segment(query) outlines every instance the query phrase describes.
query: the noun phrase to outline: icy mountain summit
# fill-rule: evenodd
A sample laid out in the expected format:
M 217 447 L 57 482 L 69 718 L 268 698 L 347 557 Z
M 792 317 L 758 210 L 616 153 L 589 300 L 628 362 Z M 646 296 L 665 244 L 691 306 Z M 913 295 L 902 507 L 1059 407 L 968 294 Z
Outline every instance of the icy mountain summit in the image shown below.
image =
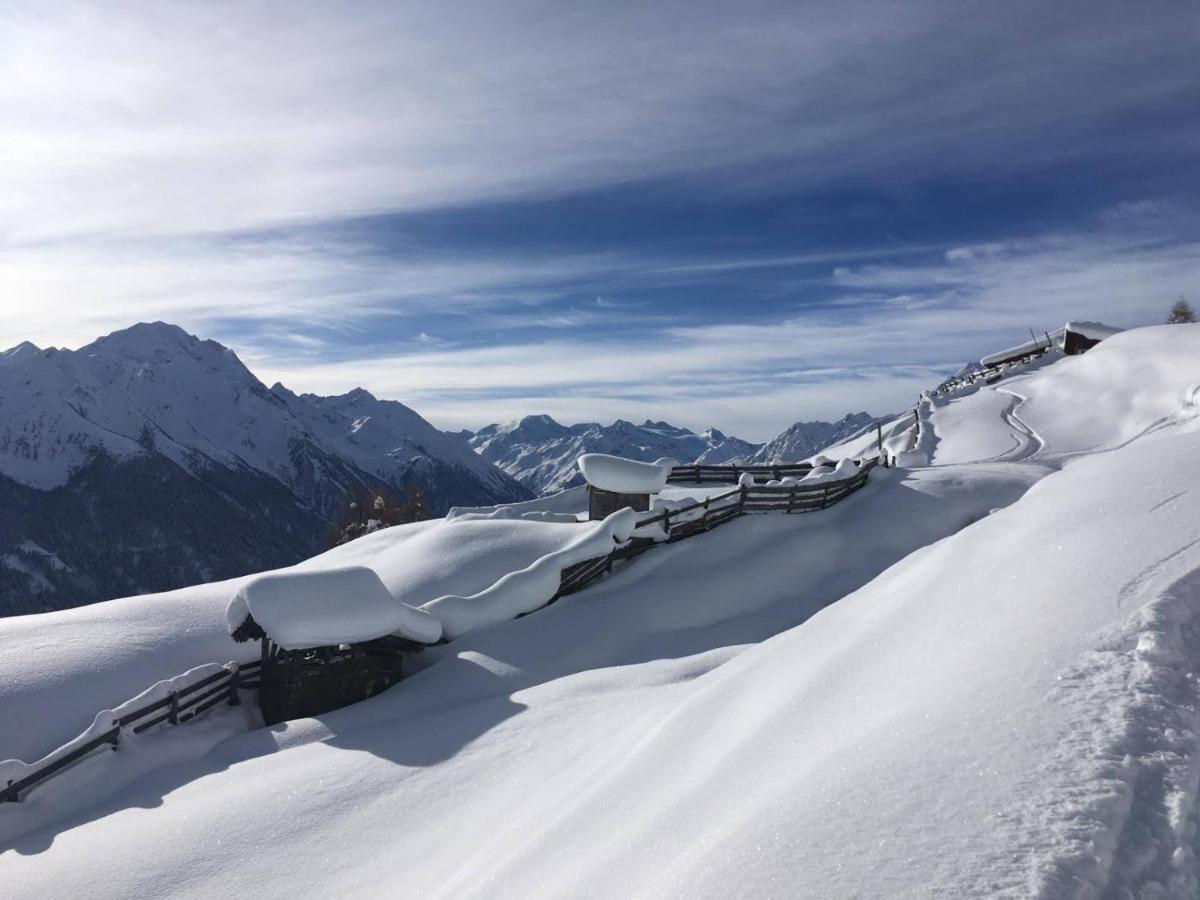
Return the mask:
M 762 447 L 745 461 L 757 464 L 766 464 L 801 461 L 810 458 L 830 445 L 852 438 L 878 421 L 865 412 L 847 414 L 838 422 L 812 421 L 798 421 Z

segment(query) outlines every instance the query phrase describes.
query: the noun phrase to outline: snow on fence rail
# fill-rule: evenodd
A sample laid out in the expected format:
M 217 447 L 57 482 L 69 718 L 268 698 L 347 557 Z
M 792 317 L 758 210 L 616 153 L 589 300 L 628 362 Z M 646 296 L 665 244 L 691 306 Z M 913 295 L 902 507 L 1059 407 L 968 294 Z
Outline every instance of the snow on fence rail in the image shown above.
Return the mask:
M 579 562 L 562 570 L 559 590 L 545 605 L 578 591 L 612 569 L 614 562 L 633 558 L 662 543 L 675 542 L 706 531 L 746 514 L 765 512 L 799 513 L 823 509 L 838 502 L 861 488 L 866 483 L 870 470 L 880 462 L 878 457 L 858 462 L 858 472 L 850 478 L 818 482 L 814 484 L 772 485 L 742 484 L 727 493 L 712 496 L 685 506 L 666 509 L 638 520 L 637 532 L 645 532 L 658 525 L 660 529 L 657 538 L 635 535 L 632 539 L 603 556 Z M 738 468 L 740 472 L 753 474 L 762 469 L 801 469 L 806 472 L 812 468 L 808 465 L 769 467 L 699 467 L 725 469 Z M 682 466 L 673 471 L 686 470 L 690 474 L 698 467 Z
M 667 479 L 668 483 L 695 482 L 737 483 L 743 474 L 779 480 L 786 477 L 802 477 L 812 470 L 813 466 L 808 463 L 794 463 L 771 465 L 705 465 L 701 464 L 683 465 L 673 467 Z
M 124 729 L 132 727 L 132 732 L 137 735 L 161 723 L 182 724 L 206 712 L 223 701 L 231 705 L 240 704 L 239 690 L 259 688 L 261 660 L 240 664 L 232 663 L 221 666 L 206 665 L 159 683 L 116 709 L 98 714 L 92 726 L 73 739 L 36 762 L 29 764 L 16 760 L 0 761 L 0 776 L 6 783 L 0 789 L 0 802 L 19 802 L 22 793 L 78 762 L 100 747 L 118 749 Z

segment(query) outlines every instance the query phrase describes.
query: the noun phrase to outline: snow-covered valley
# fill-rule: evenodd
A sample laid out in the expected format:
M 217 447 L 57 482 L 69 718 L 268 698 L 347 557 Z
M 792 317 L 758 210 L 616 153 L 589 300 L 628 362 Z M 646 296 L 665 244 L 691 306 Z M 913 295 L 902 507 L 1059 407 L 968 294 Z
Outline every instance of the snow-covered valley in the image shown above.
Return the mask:
M 1200 326 L 1164 326 L 1121 333 L 1080 357 L 1055 357 L 1021 375 L 922 400 L 918 413 L 885 424 L 883 438 L 897 442 L 921 422 L 904 453 L 925 454 L 929 465 L 875 470 L 863 490 L 819 514 L 744 516 L 712 532 L 652 551 L 537 614 L 478 630 L 418 655 L 418 671 L 384 694 L 334 713 L 260 729 L 243 708 L 145 737 L 83 763 L 14 804 L 0 804 L 0 874 L 15 896 L 74 896 L 105 895 L 446 896 L 1196 897 L 1199 887 L 1200 697 Z M 253 658 L 257 647 L 230 641 L 224 611 L 245 578 L 0 622 L 0 758 L 35 759 L 146 686 L 202 663 Z M 579 489 L 489 513 L 485 509 L 377 532 L 300 564 L 306 570 L 367 565 L 395 598 L 418 606 L 445 595 L 470 595 L 574 542 L 589 525 L 561 520 L 587 503 Z M 875 433 L 847 433 L 826 453 L 834 458 L 873 453 Z

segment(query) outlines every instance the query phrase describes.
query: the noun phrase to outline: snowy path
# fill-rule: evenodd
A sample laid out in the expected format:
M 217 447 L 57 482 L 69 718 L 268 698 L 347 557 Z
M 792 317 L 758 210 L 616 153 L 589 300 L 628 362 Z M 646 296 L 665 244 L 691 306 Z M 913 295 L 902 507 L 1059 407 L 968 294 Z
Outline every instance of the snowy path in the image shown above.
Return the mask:
M 1018 447 L 1001 458 L 1011 461 L 1019 461 L 1030 459 L 1038 454 L 1046 444 L 1036 432 L 1023 421 L 1017 411 L 1020 406 L 1026 402 L 1026 397 L 1008 388 L 997 388 L 997 392 L 1009 395 L 1012 399 L 1003 414 L 1006 423 L 1011 427 L 1019 442 Z

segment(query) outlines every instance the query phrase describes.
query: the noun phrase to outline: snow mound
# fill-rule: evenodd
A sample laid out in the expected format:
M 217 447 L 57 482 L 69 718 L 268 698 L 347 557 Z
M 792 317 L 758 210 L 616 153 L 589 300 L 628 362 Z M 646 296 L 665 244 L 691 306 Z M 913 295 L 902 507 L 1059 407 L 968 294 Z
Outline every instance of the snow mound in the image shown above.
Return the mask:
M 673 468 L 679 465 L 676 460 L 664 457 L 651 463 L 647 463 L 604 454 L 589 453 L 579 457 L 578 466 L 588 484 L 597 489 L 624 494 L 654 494 L 662 490 Z
M 1120 332 L 1080 356 L 1067 357 L 1037 374 L 1006 385 L 1010 393 L 1023 400 L 1018 409 L 1020 417 L 1045 445 L 1042 456 L 1054 456 L 1115 448 L 1142 434 L 1192 412 L 1187 405 L 1189 388 L 1200 381 L 1200 326 L 1163 325 Z
M 226 622 L 231 633 L 250 615 L 275 643 L 289 650 L 367 641 L 394 634 L 426 644 L 434 643 L 442 637 L 442 625 L 434 615 L 396 601 L 375 572 L 365 567 L 354 566 L 320 571 L 283 571 L 261 577 L 245 583 L 234 596 L 226 610 Z
M 505 575 L 489 588 L 469 596 L 444 595 L 423 605 L 422 609 L 441 620 L 444 636 L 451 640 L 474 630 L 512 619 L 541 607 L 551 600 L 559 590 L 562 571 L 570 565 L 607 555 L 620 542 L 627 541 L 637 527 L 637 514 L 629 507 L 613 513 L 565 547 L 542 557 L 523 569 Z

